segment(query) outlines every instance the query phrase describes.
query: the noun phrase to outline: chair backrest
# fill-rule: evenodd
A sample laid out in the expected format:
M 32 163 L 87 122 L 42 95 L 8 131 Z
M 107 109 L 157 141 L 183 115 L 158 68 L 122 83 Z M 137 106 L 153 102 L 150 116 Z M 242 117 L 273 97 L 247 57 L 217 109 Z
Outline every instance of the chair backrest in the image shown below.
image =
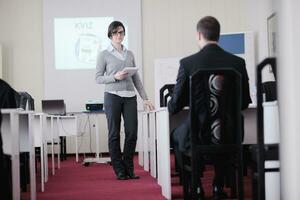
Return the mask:
M 18 106 L 19 108 L 23 108 L 25 110 L 34 110 L 34 100 L 31 95 L 26 92 L 18 92 Z
M 265 101 L 267 102 L 269 101 L 273 101 L 277 100 L 277 90 L 276 81 L 266 81 L 268 82 L 263 82 L 262 85 L 262 93 L 263 93 L 265 97 Z
M 242 140 L 241 119 L 241 75 L 236 71 L 232 69 L 213 69 L 207 68 L 209 69 L 202 69 L 190 76 L 190 99 L 189 97 L 190 115 L 191 141 L 192 146 L 202 144 L 241 144 Z
M 166 107 L 169 99 L 171 98 L 171 94 L 173 93 L 174 84 L 167 84 L 163 86 L 160 90 L 160 107 Z
M 265 162 L 268 158 L 266 157 L 269 156 L 272 152 L 268 150 L 270 150 L 274 151 L 276 156 L 272 155 L 277 159 L 279 158 L 278 153 L 279 149 L 278 145 L 273 146 L 273 147 L 270 146 L 266 149 L 264 137 L 265 139 L 264 130 L 265 130 L 264 125 L 263 95 L 264 91 L 264 86 L 262 82 L 262 72 L 265 67 L 270 66 L 271 66 L 274 77 L 276 81 L 276 70 L 277 72 L 276 58 L 272 57 L 271 58 L 267 58 L 257 65 L 256 72 L 257 99 L 257 142 L 258 146 L 257 157 L 257 161 L 258 177 L 257 175 L 258 182 L 257 180 L 258 186 L 257 185 L 258 192 L 257 196 L 258 195 L 256 199 L 264 199 L 266 198 L 265 193 L 265 175 L 266 169 Z M 275 92 L 276 92 L 276 82 L 274 82 L 272 87 Z M 272 169 L 273 171 L 280 170 L 275 168 L 276 169 Z M 267 94 L 265 100 L 267 101 Z

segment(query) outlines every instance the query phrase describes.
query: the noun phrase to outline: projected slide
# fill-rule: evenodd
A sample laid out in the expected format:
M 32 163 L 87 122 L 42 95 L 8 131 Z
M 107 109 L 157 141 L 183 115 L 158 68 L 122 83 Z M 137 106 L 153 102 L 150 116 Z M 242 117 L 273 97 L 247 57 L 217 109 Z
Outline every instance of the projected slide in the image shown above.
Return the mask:
M 107 29 L 109 25 L 114 19 L 113 17 L 97 17 L 93 18 L 87 17 L 81 18 L 54 18 L 54 32 L 55 46 L 54 50 L 55 60 L 55 68 L 60 70 L 83 69 L 91 69 L 95 68 L 97 55 L 99 51 L 105 50 L 110 43 L 110 40 L 107 36 Z M 128 47 L 127 39 L 128 33 L 127 26 L 125 38 L 123 44 Z

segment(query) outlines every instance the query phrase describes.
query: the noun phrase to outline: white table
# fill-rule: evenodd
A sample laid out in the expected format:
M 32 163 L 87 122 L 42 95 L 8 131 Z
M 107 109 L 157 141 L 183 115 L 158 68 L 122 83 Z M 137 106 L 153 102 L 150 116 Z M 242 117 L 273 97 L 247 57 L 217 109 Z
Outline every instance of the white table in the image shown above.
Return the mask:
M 53 143 L 54 141 L 53 146 L 56 142 L 57 146 L 57 169 L 60 169 L 60 154 L 61 150 L 60 149 L 60 143 L 59 126 L 59 120 L 61 116 L 53 115 L 55 116 L 51 116 L 52 118 L 52 131 Z M 54 146 L 53 147 L 54 149 Z
M 2 117 L 2 121 L 1 130 L 3 142 L 3 152 L 11 156 L 12 168 L 11 166 L 12 174 L 12 194 L 14 200 L 20 200 L 20 152 L 29 152 L 30 158 L 30 199 L 35 200 L 36 198 L 36 190 L 35 167 L 35 160 L 34 141 L 34 137 L 32 127 L 33 112 L 29 111 L 23 111 L 19 109 L 1 109 Z
M 265 102 L 263 103 L 264 121 L 264 143 L 267 144 L 279 144 L 280 142 L 280 135 L 279 120 L 278 103 L 277 101 L 274 101 L 270 102 Z M 279 200 L 280 198 L 280 172 L 266 172 L 265 175 L 265 186 L 266 200 Z M 266 169 L 275 168 L 280 168 L 280 162 L 278 161 L 265 161 L 265 167 Z
M 45 139 L 46 143 L 49 142 L 51 143 L 51 149 L 52 171 L 52 175 L 55 175 L 55 160 L 54 156 L 55 156 L 54 148 L 54 144 L 56 141 L 58 145 L 57 156 L 57 164 L 58 170 L 60 167 L 60 152 L 59 141 L 58 124 L 58 120 L 59 116 L 51 115 L 47 115 L 46 113 L 45 120 L 45 124 L 44 122 L 45 128 Z M 45 167 L 46 182 L 48 179 L 48 157 L 49 156 L 45 157 L 45 162 L 46 168 Z
M 144 144 L 144 140 L 143 142 L 144 138 L 143 139 L 144 135 L 144 133 L 143 135 L 144 131 L 143 129 L 144 124 L 143 123 L 144 111 L 138 111 L 138 132 L 137 145 L 138 149 L 137 147 L 138 155 L 138 163 L 140 166 L 144 166 L 144 151 L 143 149 L 145 145 Z
M 147 171 L 149 171 L 150 166 L 149 165 L 149 112 L 143 112 L 142 115 L 142 130 L 143 128 L 142 135 L 142 140 L 143 144 L 142 149 L 142 153 L 139 154 L 139 157 L 142 157 L 142 165 L 144 166 L 144 170 Z
M 143 166 L 145 171 L 150 171 L 151 176 L 158 179 L 158 183 L 162 189 L 162 194 L 166 199 L 171 199 L 171 177 L 170 154 L 170 132 L 184 121 L 188 112 L 187 110 L 182 111 L 176 115 L 170 117 L 167 108 L 160 108 L 153 111 L 147 112 L 142 112 L 142 134 L 141 132 L 143 146 L 142 151 L 139 151 L 139 164 Z
M 146 171 L 150 171 L 151 176 L 155 178 L 157 178 L 157 136 L 156 131 L 157 133 L 156 118 L 156 111 L 152 111 L 148 112 L 147 111 L 141 113 L 142 119 L 142 125 L 141 127 L 142 129 L 139 141 L 140 142 L 142 143 L 142 147 L 138 152 L 138 156 L 139 164 L 144 167 L 145 172 Z
M 54 176 L 55 172 L 54 147 L 54 143 L 55 141 L 59 142 L 59 136 L 76 136 L 76 150 L 77 148 L 77 116 L 64 116 L 48 115 L 44 113 L 35 113 L 33 117 L 33 127 L 35 147 L 39 147 L 41 150 L 40 156 L 41 164 L 41 191 L 44 192 L 45 188 L 44 183 L 48 181 L 48 157 L 47 142 L 51 142 L 51 147 L 52 169 L 52 173 Z M 57 161 L 58 169 L 60 168 L 59 149 L 58 150 L 58 159 Z M 76 159 L 78 162 L 78 152 L 76 152 Z
M 150 164 L 150 173 L 152 177 L 157 178 L 157 127 L 156 122 L 157 124 L 156 117 L 156 113 L 158 112 L 151 111 L 149 114 L 149 146 Z
M 19 114 L 19 131 L 20 141 L 19 139 L 20 145 L 20 152 L 29 152 L 29 163 L 30 183 L 30 193 L 31 199 L 36 199 L 36 183 L 35 162 L 35 153 L 34 138 L 33 125 L 32 127 L 34 112 L 32 111 L 20 111 Z
M 171 176 L 170 155 L 170 143 L 169 139 L 170 135 L 170 126 L 169 113 L 167 109 L 168 108 L 162 108 L 156 110 L 157 142 L 157 166 L 158 184 L 161 186 L 162 190 L 162 194 L 165 198 L 170 199 L 171 199 Z
M 167 108 L 163 107 L 150 112 L 146 112 L 142 113 L 142 124 L 143 130 L 142 134 L 143 140 L 143 152 L 139 153 L 139 159 L 144 166 L 144 170 L 150 171 L 151 175 L 157 173 L 158 183 L 162 188 L 162 195 L 168 199 L 171 199 L 171 180 L 170 157 L 170 152 L 169 148 L 170 144 L 170 132 L 185 120 L 188 112 L 187 110 L 182 111 L 176 115 L 170 117 Z M 265 141 L 267 143 L 278 143 L 279 141 L 278 113 L 277 102 L 273 102 L 264 104 Z M 245 122 L 245 138 L 243 144 L 256 144 L 256 109 L 255 105 L 244 111 Z M 266 183 L 274 183 L 266 187 L 267 196 L 274 193 L 270 188 L 276 188 L 276 191 L 279 191 L 279 173 L 275 172 L 276 173 L 266 173 Z M 279 161 L 269 161 L 265 163 L 266 167 L 275 167 L 279 165 Z M 157 170 L 156 172 L 155 163 L 154 159 L 157 159 Z M 155 147 L 157 152 L 156 157 L 155 156 Z
M 3 153 L 4 153 L 11 156 L 11 160 L 12 180 L 12 190 L 13 200 L 19 200 L 20 198 L 20 156 L 19 135 L 19 119 L 18 110 L 14 109 L 1 109 L 2 117 L 1 131 L 2 135 L 3 145 Z
M 46 160 L 47 158 L 47 143 L 45 139 L 45 114 L 43 113 L 35 113 L 33 119 L 33 130 L 35 146 L 40 148 L 40 161 L 41 165 L 40 169 L 41 177 L 41 191 L 44 192 L 44 183 L 48 181 L 48 175 L 46 178 L 46 173 L 48 166 L 46 166 L 45 158 Z

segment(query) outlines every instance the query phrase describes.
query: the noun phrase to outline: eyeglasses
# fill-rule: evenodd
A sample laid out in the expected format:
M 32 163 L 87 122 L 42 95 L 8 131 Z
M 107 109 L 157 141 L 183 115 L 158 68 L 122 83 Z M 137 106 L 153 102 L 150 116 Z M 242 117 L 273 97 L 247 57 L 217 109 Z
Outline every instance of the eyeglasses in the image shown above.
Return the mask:
M 125 31 L 117 31 L 119 32 L 115 31 L 111 33 L 113 34 L 111 35 L 115 36 L 119 34 L 119 35 L 124 36 L 125 35 Z

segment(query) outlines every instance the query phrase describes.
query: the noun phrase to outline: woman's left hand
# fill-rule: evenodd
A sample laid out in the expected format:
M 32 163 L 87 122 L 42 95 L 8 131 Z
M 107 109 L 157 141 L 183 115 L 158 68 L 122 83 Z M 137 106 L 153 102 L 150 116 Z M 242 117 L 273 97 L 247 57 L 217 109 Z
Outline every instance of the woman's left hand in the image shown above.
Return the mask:
M 152 103 L 148 100 L 144 100 L 143 102 L 144 104 L 144 108 L 145 106 L 147 110 L 148 109 L 150 111 L 155 109 Z

